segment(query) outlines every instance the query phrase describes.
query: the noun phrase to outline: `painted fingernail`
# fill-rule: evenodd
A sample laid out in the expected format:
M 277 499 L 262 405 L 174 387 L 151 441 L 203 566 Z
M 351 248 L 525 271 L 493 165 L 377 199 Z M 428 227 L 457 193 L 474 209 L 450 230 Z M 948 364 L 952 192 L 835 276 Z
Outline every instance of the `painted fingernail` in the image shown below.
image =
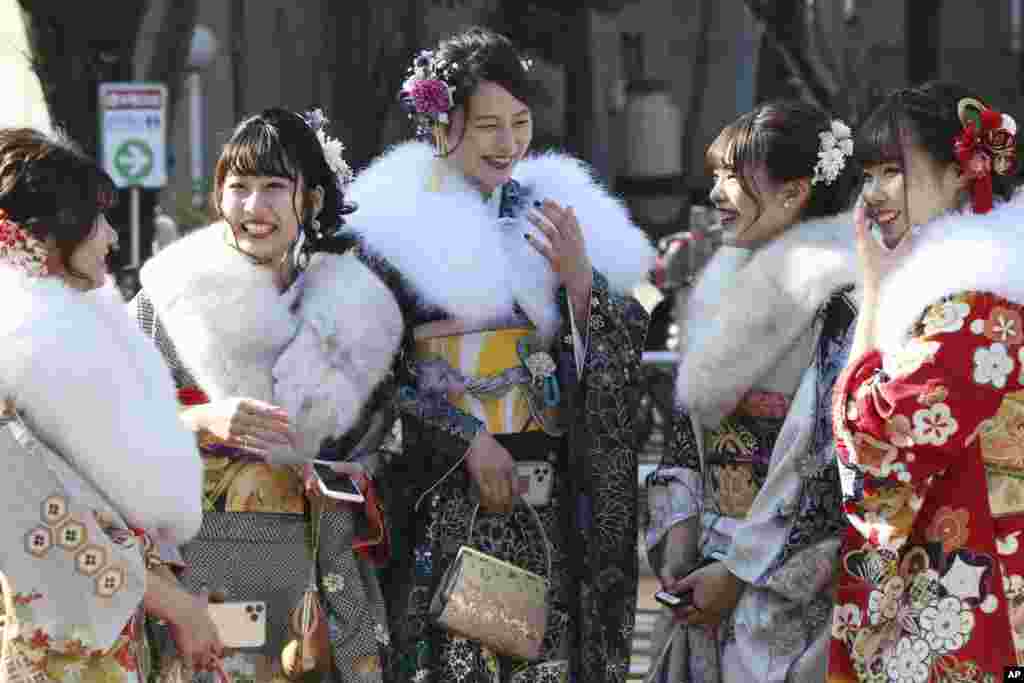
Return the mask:
M 533 205 L 538 208 L 542 207 L 543 203 L 539 200 L 534 200 Z
M 528 233 L 524 233 L 523 235 L 524 239 L 526 239 L 528 242 L 531 238 L 531 235 Z

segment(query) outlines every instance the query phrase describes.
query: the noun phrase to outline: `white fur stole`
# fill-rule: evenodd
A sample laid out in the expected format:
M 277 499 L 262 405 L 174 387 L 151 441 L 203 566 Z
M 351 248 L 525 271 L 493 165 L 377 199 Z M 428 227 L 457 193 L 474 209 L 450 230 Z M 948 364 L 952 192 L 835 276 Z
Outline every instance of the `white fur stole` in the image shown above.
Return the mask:
M 182 361 L 213 401 L 234 396 L 262 400 L 286 408 L 301 439 L 300 454 L 312 458 L 325 436 L 339 436 L 353 427 L 373 389 L 388 373 L 402 335 L 402 320 L 396 301 L 384 283 L 352 255 L 316 254 L 302 277 L 284 293 L 279 292 L 269 269 L 254 266 L 247 258 L 224 244 L 222 224 L 214 224 L 172 244 L 143 266 L 141 280 Z
M 523 215 L 515 219 L 497 219 L 492 207 L 482 201 L 479 190 L 435 158 L 433 149 L 425 143 L 410 142 L 394 147 L 371 164 L 355 181 L 349 194 L 359 207 L 352 223 L 370 249 L 389 261 L 410 283 L 420 298 L 462 320 L 483 322 L 507 317 L 516 301 L 539 328 L 548 330 L 559 321 L 554 305 L 555 277 L 546 261 L 522 238 L 525 232 L 536 232 Z M 603 190 L 580 162 L 563 155 L 551 153 L 525 159 L 517 164 L 515 176 L 522 187 L 527 202 L 549 198 L 574 209 L 584 230 L 588 254 L 595 268 L 607 277 L 613 290 L 626 293 L 642 279 L 653 262 L 653 250 L 644 234 L 633 225 L 622 203 Z M 441 192 L 431 192 L 426 187 L 437 167 L 445 169 Z
M 179 544 L 187 541 L 198 531 L 202 515 L 201 462 L 193 439 L 178 419 L 176 395 L 170 373 L 161 356 L 127 313 L 119 293 L 109 281 L 102 289 L 83 293 L 69 287 L 57 278 L 34 278 L 0 264 L 0 289 L 5 303 L 0 311 L 0 398 L 10 398 L 43 440 L 50 444 L 98 488 L 129 523 L 153 531 L 158 538 Z
M 766 375 L 812 322 L 819 309 L 836 290 L 859 281 L 853 247 L 852 215 L 844 214 L 835 217 L 806 221 L 790 228 L 781 236 L 755 252 L 724 246 L 711 260 L 689 298 L 684 320 L 686 345 L 681 357 L 675 399 L 706 427 L 715 427 L 735 409 L 742 397 Z

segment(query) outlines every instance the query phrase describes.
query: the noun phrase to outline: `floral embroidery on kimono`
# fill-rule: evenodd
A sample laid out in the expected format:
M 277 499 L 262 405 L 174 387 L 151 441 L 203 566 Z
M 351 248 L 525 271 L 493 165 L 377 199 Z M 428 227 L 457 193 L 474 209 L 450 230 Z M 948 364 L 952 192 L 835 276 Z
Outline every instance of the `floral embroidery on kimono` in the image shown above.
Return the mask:
M 1024 338 L 1021 334 L 1021 307 L 992 294 L 967 291 L 930 306 L 903 349 L 886 355 L 871 350 L 844 370 L 833 399 L 844 509 L 850 524 L 844 543 L 832 632 L 829 681 L 896 681 L 903 683 L 1002 680 L 1003 667 L 1024 662 L 1024 645 L 1010 627 L 1009 615 L 1021 607 L 1024 561 L 1017 538 L 1024 529 L 1024 444 L 1019 431 L 1024 383 Z

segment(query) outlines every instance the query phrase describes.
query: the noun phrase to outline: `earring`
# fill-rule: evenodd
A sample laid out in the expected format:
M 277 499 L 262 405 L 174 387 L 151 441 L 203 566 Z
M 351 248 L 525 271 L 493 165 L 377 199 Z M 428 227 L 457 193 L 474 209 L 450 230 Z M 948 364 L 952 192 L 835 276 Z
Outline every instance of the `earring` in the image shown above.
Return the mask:
M 315 216 L 312 220 L 311 226 L 313 234 L 319 239 L 322 239 L 323 236 L 321 232 L 321 228 L 319 220 Z
M 792 201 L 788 199 L 783 204 L 784 209 L 790 209 L 792 205 Z

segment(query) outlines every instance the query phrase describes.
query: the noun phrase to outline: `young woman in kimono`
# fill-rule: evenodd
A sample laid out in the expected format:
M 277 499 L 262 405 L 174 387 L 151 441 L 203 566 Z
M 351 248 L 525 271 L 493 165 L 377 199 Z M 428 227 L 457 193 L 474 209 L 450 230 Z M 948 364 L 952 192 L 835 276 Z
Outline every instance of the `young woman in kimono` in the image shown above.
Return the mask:
M 727 240 L 702 273 L 683 310 L 684 343 L 677 378 L 678 411 L 664 461 L 648 483 L 650 517 L 646 535 L 652 564 L 669 592 L 692 595 L 692 605 L 675 608 L 675 622 L 659 652 L 660 681 L 820 681 L 824 675 L 832 599 L 830 592 L 842 523 L 829 417 L 831 388 L 850 346 L 855 309 L 851 295 L 856 274 L 850 215 L 838 213 L 849 205 L 856 182 L 850 129 L 812 105 L 784 100 L 759 106 L 725 128 L 708 150 L 707 159 L 716 179 L 710 198 L 720 213 Z
M 220 653 L 220 643 L 204 603 L 162 576 L 157 543 L 184 543 L 198 531 L 201 519 L 201 468 L 194 442 L 177 418 L 174 388 L 162 359 L 139 332 L 107 274 L 105 259 L 118 240 L 104 215 L 113 197 L 113 184 L 96 163 L 66 142 L 29 129 L 4 129 L 0 131 L 0 441 L 0 494 L 5 510 L 0 522 L 0 567 L 14 605 L 18 633 L 4 632 L 3 678 L 74 683 L 140 683 L 145 680 L 149 655 L 144 646 L 142 609 L 169 622 L 178 645 L 194 667 L 207 669 Z M 63 485 L 55 493 L 51 475 Z
M 341 155 L 341 143 L 327 136 L 320 111 L 304 116 L 273 108 L 241 122 L 224 147 L 216 168 L 214 200 L 222 219 L 168 246 L 141 268 L 142 290 L 134 302 L 139 322 L 166 357 L 178 385 L 183 420 L 198 436 L 205 463 L 205 516 L 199 536 L 185 548 L 181 581 L 193 591 L 216 591 L 227 601 L 266 601 L 268 630 L 264 648 L 234 654 L 224 662 L 229 673 L 246 680 L 271 680 L 283 670 L 295 676 L 293 655 L 301 621 L 296 610 L 311 583 L 323 607 L 318 624 L 321 646 L 313 664 L 329 681 L 380 681 L 389 642 L 382 599 L 372 566 L 352 549 L 374 509 L 369 481 L 354 463 L 342 468 L 362 481 L 368 504 L 329 503 L 317 494 L 307 464 L 314 458 L 347 458 L 369 423 L 364 408 L 378 384 L 387 376 L 403 330 L 399 308 L 387 287 L 351 253 L 337 234 L 351 208 L 342 194 L 351 174 Z
M 628 293 L 652 265 L 653 250 L 620 203 L 601 188 L 578 160 L 556 154 L 527 157 L 532 135 L 534 93 L 528 65 L 507 38 L 477 28 L 444 40 L 435 52 L 418 55 L 403 96 L 432 142 L 411 141 L 388 151 L 357 178 L 351 195 L 360 207 L 359 233 L 365 257 L 388 279 L 402 306 L 407 331 L 398 365 L 404 452 L 391 463 L 388 477 L 396 543 L 388 585 L 398 681 L 466 682 L 576 680 L 592 683 L 623 682 L 628 668 L 636 587 L 636 451 L 631 416 L 638 399 L 639 363 L 646 330 L 647 314 Z M 544 576 L 548 552 L 552 558 L 546 632 L 539 661 L 531 663 L 503 656 L 434 623 L 427 610 L 441 578 L 464 543 Z M 519 493 L 532 503 L 545 528 L 542 535 L 528 508 L 515 502 Z
M 1020 547 L 1024 521 L 1024 449 L 1021 442 L 1024 282 L 1021 275 L 1023 210 L 1012 203 L 1016 123 L 988 106 L 971 91 L 953 84 L 936 83 L 892 92 L 867 120 L 857 138 L 866 176 L 855 229 L 864 288 L 854 347 L 834 392 L 834 418 L 845 509 L 849 524 L 842 551 L 829 670 L 829 681 L 967 682 L 1003 680 L 1004 667 L 1023 663 L 1024 553 Z

